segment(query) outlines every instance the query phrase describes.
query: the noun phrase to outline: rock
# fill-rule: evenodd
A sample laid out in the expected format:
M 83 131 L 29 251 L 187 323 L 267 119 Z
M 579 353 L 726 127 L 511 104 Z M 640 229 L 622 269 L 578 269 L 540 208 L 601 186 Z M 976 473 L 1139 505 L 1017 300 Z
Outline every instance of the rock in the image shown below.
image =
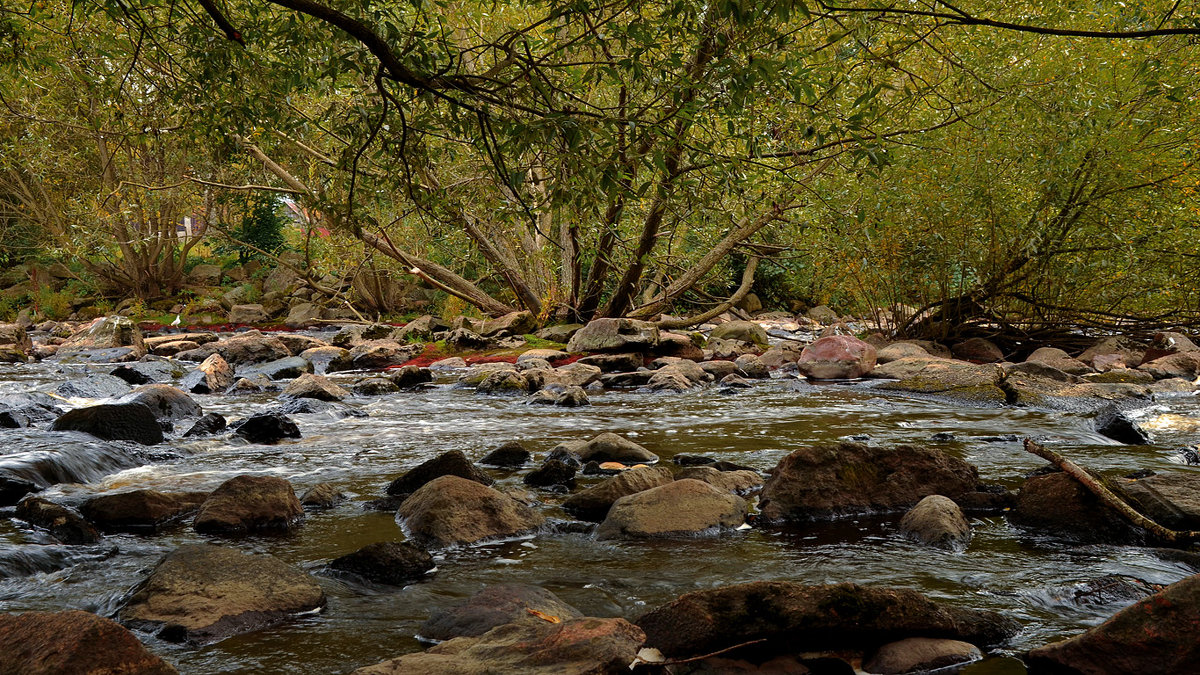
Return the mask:
M 767 333 L 758 323 L 747 321 L 730 321 L 716 326 L 709 334 L 709 339 L 735 340 L 741 342 L 751 344 L 764 350 L 769 346 Z
M 568 498 L 562 505 L 563 509 L 572 516 L 584 520 L 599 522 L 604 519 L 613 503 L 623 497 L 668 484 L 675 479 L 667 467 L 644 467 L 623 472 Z
M 487 394 L 516 395 L 524 395 L 528 393 L 531 387 L 526 375 L 515 370 L 505 369 L 499 369 L 486 376 L 476 387 L 476 393 Z
M 227 425 L 226 419 L 222 415 L 215 413 L 209 413 L 200 418 L 188 431 L 183 434 L 183 437 L 192 437 L 213 435 L 225 430 Z
M 176 378 L 184 376 L 184 370 L 177 364 L 167 359 L 147 355 L 144 359 L 152 359 L 119 366 L 109 373 L 124 380 L 131 385 L 138 385 L 156 383 L 166 383 Z
M 335 506 L 346 499 L 345 495 L 341 492 L 333 485 L 327 482 L 323 482 L 317 484 L 310 488 L 301 495 L 300 500 L 301 505 L 315 508 L 324 509 L 331 508 Z
M 391 340 L 369 340 L 355 346 L 344 356 L 336 359 L 329 364 L 328 371 L 333 372 L 352 370 L 375 370 L 403 364 L 421 352 L 421 346 L 410 344 L 403 345 Z
M 298 355 L 313 365 L 313 372 L 322 374 L 328 371 L 328 366 L 334 361 L 345 358 L 349 352 L 343 348 L 332 346 L 324 346 L 306 349 Z
M 409 539 L 415 543 L 432 548 L 478 543 L 483 541 L 528 535 L 541 527 L 545 519 L 541 514 L 497 491 L 480 483 L 453 475 L 444 475 L 425 484 L 404 501 L 397 512 L 397 518 Z
M 1078 360 L 1100 371 L 1108 370 L 1114 367 L 1122 367 L 1135 368 L 1142 363 L 1146 350 L 1146 346 L 1131 339 L 1123 337 L 1108 337 L 1101 339 L 1079 355 Z M 1102 359 L 1099 364 L 1096 359 Z
M 88 325 L 70 336 L 67 340 L 60 345 L 57 352 L 59 356 L 96 350 L 129 349 L 131 357 L 123 360 L 136 360 L 147 353 L 142 332 L 132 320 L 122 316 L 110 316 L 96 319 Z
M 1200 351 L 1188 351 L 1169 354 L 1138 366 L 1138 370 L 1151 374 L 1157 380 L 1173 378 L 1195 379 L 1200 373 Z
M 769 369 L 778 369 L 789 367 L 798 361 L 802 352 L 804 345 L 798 342 L 788 340 L 772 346 L 760 355 L 760 359 Z
M 163 335 L 153 336 L 144 338 L 144 343 L 148 349 L 154 350 L 161 345 L 177 341 L 187 341 L 196 344 L 197 346 L 216 342 L 220 339 L 216 333 L 210 332 L 198 332 L 192 333 L 174 333 Z
M 151 353 L 157 356 L 168 357 L 176 356 L 180 353 L 199 349 L 201 344 L 188 340 L 175 340 L 161 343 L 151 349 Z
M 738 356 L 734 363 L 746 378 L 757 379 L 764 379 L 770 377 L 769 370 L 759 357 L 751 354 Z
M 532 403 L 540 403 L 545 402 L 562 407 L 578 407 L 590 405 L 590 400 L 585 390 L 577 386 L 561 387 L 554 384 L 555 389 L 543 389 L 535 393 L 527 402 Z
M 290 307 L 288 314 L 284 321 L 286 326 L 297 329 L 306 328 L 316 325 L 322 317 L 322 310 L 320 306 L 310 302 L 301 302 Z
M 289 293 L 300 283 L 300 274 L 289 268 L 280 266 L 272 270 L 268 276 L 264 279 L 262 289 L 264 294 L 275 292 L 285 294 Z
M 19 614 L 0 614 L 0 673 L 7 675 L 178 675 L 176 669 L 151 652 L 128 630 L 111 620 L 78 610 L 55 612 L 26 612 Z
M 630 319 L 603 318 L 593 320 L 572 335 L 567 345 L 567 352 L 647 352 L 659 343 L 659 329 L 652 323 Z
M 541 487 L 564 486 L 572 489 L 575 485 L 575 476 L 579 468 L 577 464 L 568 463 L 557 459 L 547 459 L 539 468 L 524 476 L 523 483 L 533 487 Z
M 599 435 L 588 441 L 567 442 L 556 446 L 555 450 L 562 449 L 573 454 L 584 462 L 593 461 L 601 462 L 612 461 L 628 464 L 646 463 L 651 464 L 658 461 L 659 457 L 645 448 L 614 433 L 608 432 Z
M 314 365 L 302 356 L 292 356 L 246 368 L 241 371 L 242 377 L 252 377 L 256 375 L 262 375 L 273 381 L 293 379 L 314 371 Z
M 349 392 L 322 375 L 305 373 L 290 383 L 281 394 L 281 398 L 310 398 L 325 401 L 339 401 L 348 396 Z
M 203 501 L 193 523 L 194 530 L 203 533 L 229 535 L 241 535 L 253 532 L 270 531 L 290 531 L 296 528 L 305 515 L 290 483 L 280 477 L 241 475 L 225 481 Z
M 534 348 L 525 351 L 518 355 L 516 361 L 518 370 L 523 370 L 541 368 L 552 368 L 550 361 L 568 358 L 569 355 L 565 352 L 555 349 L 550 349 Z M 522 366 L 528 362 L 535 362 L 535 365 Z
M 574 619 L 582 616 L 581 612 L 544 588 L 527 584 L 515 583 L 502 583 L 488 586 L 469 598 L 465 603 L 434 612 L 421 627 L 418 633 L 422 639 L 442 641 L 460 637 L 474 637 L 479 636 L 498 626 L 515 623 L 538 624 L 547 621 L 533 612 L 563 620 Z
M 467 371 L 460 375 L 457 381 L 459 386 L 477 386 L 490 376 L 497 372 L 508 371 L 516 372 L 516 366 L 513 364 L 501 362 L 499 363 L 481 363 L 470 366 Z
M 899 524 L 900 530 L 907 535 L 921 542 L 932 546 L 954 550 L 962 550 L 966 548 L 971 536 L 970 526 L 960 507 L 952 499 L 939 495 L 931 495 L 924 498 L 905 514 Z
M 221 266 L 210 264 L 198 264 L 187 275 L 187 279 L 189 284 L 197 286 L 219 286 L 223 273 Z
M 125 492 L 100 495 L 89 499 L 80 506 L 80 511 L 85 518 L 106 532 L 154 533 L 179 520 L 184 516 L 197 510 L 209 494 L 196 492 L 176 493 L 166 493 L 148 489 L 140 489 Z
M 509 441 L 491 451 L 480 460 L 480 464 L 508 468 L 519 468 L 528 462 L 531 458 L 531 453 L 516 441 Z
M 840 318 L 832 309 L 825 305 L 819 305 L 808 310 L 804 315 L 808 318 L 818 322 L 823 325 L 829 325 L 837 323 Z
M 867 673 L 887 675 L 924 672 L 977 661 L 982 659 L 983 655 L 979 648 L 969 643 L 957 640 L 926 638 L 909 638 L 882 645 L 869 659 L 864 660 L 863 669 Z
M 329 569 L 356 575 L 371 582 L 400 586 L 425 578 L 436 566 L 430 554 L 424 550 L 405 542 L 377 542 L 366 546 L 352 553 L 336 558 L 330 562 Z
M 622 619 L 606 619 L 583 617 L 560 622 L 520 623 L 503 624 L 478 637 L 453 639 L 427 650 L 356 670 L 352 675 L 491 675 L 498 673 L 519 673 L 523 675 L 595 675 L 626 671 L 636 656 L 644 636 L 641 630 Z
M 1150 439 L 1142 429 L 1118 405 L 1110 405 L 1098 410 L 1094 419 L 1097 432 L 1104 436 L 1124 444 L 1133 445 L 1144 445 L 1150 443 Z
M 940 604 L 913 590 L 866 586 L 848 583 L 813 586 L 784 581 L 761 581 L 688 593 L 639 617 L 635 623 L 646 632 L 646 645 L 657 648 L 670 659 L 710 653 L 760 638 L 791 653 L 834 650 L 844 648 L 859 649 L 911 637 L 931 637 L 955 639 L 985 646 L 999 644 L 1016 633 L 1019 625 L 995 612 L 967 609 Z
M 40 488 L 35 484 L 29 481 L 19 478 L 0 474 L 0 507 L 12 506 L 18 503 L 25 495 L 37 492 Z
M 0 323 L 0 349 L 8 350 L 22 354 L 30 352 L 33 348 L 33 344 L 24 327 L 16 323 Z
M 721 489 L 740 496 L 745 496 L 758 490 L 764 483 L 762 476 L 755 471 L 745 470 L 720 470 L 712 466 L 694 466 L 685 469 L 676 475 L 675 479 L 693 479 L 700 480 Z
M 1133 604 L 1162 590 L 1165 586 L 1146 582 L 1142 580 L 1123 575 L 1110 574 L 1076 583 L 1053 586 L 1040 593 L 1033 594 L 1034 601 L 1042 601 L 1050 607 L 1069 607 L 1074 609 L 1091 608 L 1110 608 L 1114 611 Z
M 244 553 L 234 549 L 204 544 L 183 545 L 163 558 L 118 614 L 121 622 L 139 628 L 158 629 L 158 637 L 169 641 L 204 644 L 278 624 L 298 615 L 323 608 L 326 601 L 320 586 L 306 574 L 269 555 Z
M 875 366 L 876 352 L 873 346 L 854 337 L 840 335 L 820 338 L 804 348 L 797 363 L 800 372 L 810 379 L 854 379 L 867 375 Z
M 80 379 L 72 380 L 62 383 L 55 389 L 55 393 L 66 398 L 80 398 L 97 399 L 123 396 L 131 391 L 129 385 L 121 378 L 109 374 L 92 373 Z
M 405 496 L 410 495 L 426 484 L 442 476 L 455 476 L 476 482 L 482 485 L 489 486 L 494 483 L 494 479 L 471 462 L 462 451 L 454 450 L 446 452 L 407 471 L 401 476 L 395 479 L 387 486 L 386 493 L 391 496 Z
M 760 348 L 755 344 L 735 340 L 712 338 L 707 341 L 703 354 L 706 360 L 733 360 L 742 355 L 756 353 Z
M 429 315 L 423 315 L 411 321 L 392 332 L 391 339 L 401 342 L 429 341 L 435 333 L 445 330 L 450 327 L 440 319 Z
M 405 366 L 389 371 L 388 377 L 398 388 L 405 389 L 418 387 L 433 380 L 432 372 L 427 368 L 409 365 Z
M 877 351 L 877 356 L 876 360 L 878 364 L 884 364 L 904 358 L 911 358 L 926 359 L 931 356 L 927 351 L 918 345 L 907 342 L 897 342 L 888 345 Z
M 572 323 L 544 327 L 534 335 L 541 339 L 562 344 L 568 343 L 572 336 L 579 330 L 584 327 L 583 324 Z
M 1118 612 L 1103 623 L 1075 637 L 1032 650 L 1027 655 L 1028 664 L 1039 672 L 1126 674 L 1200 672 L 1200 653 L 1193 639 L 1196 617 L 1200 615 L 1200 574 L 1175 583 L 1158 593 Z
M 550 369 L 534 369 L 523 373 L 532 387 L 544 387 L 552 385 L 558 385 L 564 387 L 578 386 L 583 387 L 600 379 L 602 371 L 596 366 L 576 362 L 568 365 Z
M 451 331 L 445 339 L 446 344 L 458 350 L 478 350 L 488 348 L 489 344 L 487 339 L 466 328 L 458 328 Z
M 1143 357 L 1142 364 L 1148 363 L 1164 356 L 1182 352 L 1194 352 L 1200 350 L 1190 338 L 1178 332 L 1159 332 L 1154 335 Z
M 1029 478 L 1019 492 L 1015 506 L 1008 514 L 1010 522 L 1020 527 L 1082 543 L 1132 543 L 1140 541 L 1141 535 L 1117 513 L 1109 509 L 1071 477 L 1061 471 Z
M 1139 511 L 1159 524 L 1174 530 L 1200 530 L 1200 474 L 1184 470 L 1157 474 L 1135 480 L 1123 480 L 1114 482 L 1113 487 Z
M 683 479 L 620 498 L 610 508 L 605 518 L 596 531 L 597 538 L 602 539 L 663 537 L 721 532 L 736 528 L 745 522 L 748 506 L 744 500 L 724 490 L 694 479 Z
M 164 440 L 162 428 L 151 409 L 142 403 L 125 403 L 107 404 L 71 410 L 55 420 L 51 427 L 52 431 L 80 431 L 105 440 L 125 440 L 147 445 L 156 445 Z
M 1090 366 L 1079 360 L 1072 357 L 1063 350 L 1050 347 L 1042 347 L 1031 353 L 1026 359 L 1026 363 L 1038 363 L 1049 366 L 1071 375 L 1082 375 L 1094 372 Z
M 364 396 L 377 396 L 400 392 L 400 387 L 386 377 L 371 377 L 356 381 L 350 389 L 355 395 Z
M 228 363 L 234 366 L 258 364 L 279 360 L 293 355 L 284 343 L 277 337 L 264 334 L 256 330 L 238 333 L 226 339 L 203 345 L 197 349 L 177 354 L 177 358 L 193 361 L 202 361 L 214 353 L 219 354 Z
M 156 418 L 160 420 L 173 421 L 189 418 L 197 417 L 203 414 L 202 407 L 185 392 L 178 388 L 167 384 L 149 384 L 137 388 L 130 394 L 122 398 L 118 403 L 139 403 L 149 408 Z
M 192 393 L 205 394 L 222 393 L 229 389 L 234 382 L 234 372 L 231 366 L 218 354 L 212 354 L 201 363 L 194 371 L 184 378 L 181 384 L 184 389 Z
M 976 365 L 963 362 L 933 358 L 910 358 L 899 359 L 875 368 L 871 377 L 894 378 L 899 382 L 890 382 L 877 386 L 881 390 L 933 395 L 975 405 L 1002 406 L 1008 401 L 1006 393 L 999 385 L 1005 378 L 1004 370 L 993 364 Z
M 910 508 L 927 495 L 938 494 L 952 498 L 977 489 L 978 477 L 975 467 L 938 449 L 909 446 L 879 447 L 850 442 L 798 449 L 780 460 L 763 486 L 759 507 L 766 520 L 810 521 L 874 512 L 893 512 Z
M 686 334 L 671 332 L 660 332 L 659 343 L 651 350 L 651 354 L 680 358 L 698 362 L 702 361 L 706 358 L 704 351 L 700 346 L 703 342 L 703 337 L 698 334 Z
M 978 364 L 999 362 L 1004 360 L 1004 354 L 995 344 L 984 338 L 974 337 L 951 346 L 951 352 L 956 358 Z
M 237 325 L 241 325 L 265 323 L 270 317 L 262 304 L 240 304 L 231 306 L 228 316 L 228 323 Z
M 252 443 L 261 444 L 274 444 L 286 438 L 300 438 L 301 434 L 296 424 L 284 414 L 276 413 L 258 413 L 236 424 L 234 434 Z
M 484 337 L 518 336 L 531 333 L 537 328 L 537 320 L 531 312 L 525 310 L 514 312 L 493 319 L 485 319 L 477 329 L 478 334 Z
M 744 378 L 734 374 L 730 374 L 721 379 L 719 383 L 721 393 L 730 393 L 742 389 L 748 389 L 754 386 L 753 382 Z
M 706 383 L 713 376 L 708 373 L 698 364 L 690 360 L 679 359 L 657 369 L 651 376 L 647 384 L 653 391 L 669 391 L 682 392 Z
M 734 361 L 722 360 L 716 360 L 712 361 L 707 361 L 699 364 L 703 371 L 713 376 L 715 380 L 720 380 L 730 375 L 737 373 L 739 369 Z
M 644 365 L 644 356 L 640 353 L 619 353 L 617 354 L 596 354 L 581 358 L 576 363 L 598 367 L 603 373 L 632 371 Z
M 1087 374 L 1083 376 L 1084 381 L 1103 384 L 1152 384 L 1155 380 L 1153 375 L 1144 371 L 1135 370 L 1124 368 L 1115 367 L 1101 372 Z
M 72 545 L 92 544 L 100 541 L 100 536 L 96 529 L 74 510 L 42 498 L 31 495 L 25 497 L 17 504 L 15 512 L 17 517 L 37 527 L 47 530 L 57 539 L 65 544 Z

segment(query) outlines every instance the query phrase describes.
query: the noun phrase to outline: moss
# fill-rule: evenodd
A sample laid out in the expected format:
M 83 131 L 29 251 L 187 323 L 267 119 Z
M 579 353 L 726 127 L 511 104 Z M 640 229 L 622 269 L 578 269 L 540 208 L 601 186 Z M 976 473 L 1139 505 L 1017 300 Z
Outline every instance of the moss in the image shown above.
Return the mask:
M 566 346 L 565 344 L 539 338 L 531 334 L 525 334 L 523 337 L 528 348 L 533 349 L 546 349 L 565 350 Z

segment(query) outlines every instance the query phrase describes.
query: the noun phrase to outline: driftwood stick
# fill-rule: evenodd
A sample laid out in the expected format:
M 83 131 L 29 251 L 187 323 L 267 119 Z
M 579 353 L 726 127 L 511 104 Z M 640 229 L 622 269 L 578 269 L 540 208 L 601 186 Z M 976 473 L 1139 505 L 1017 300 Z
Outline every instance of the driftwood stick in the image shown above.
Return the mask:
M 1163 526 L 1137 511 L 1082 467 L 1026 437 L 1024 441 L 1024 450 L 1048 461 L 1076 480 L 1103 503 L 1117 512 L 1132 524 L 1145 530 L 1161 541 L 1178 544 L 1189 544 L 1200 540 L 1200 531 L 1176 531 Z

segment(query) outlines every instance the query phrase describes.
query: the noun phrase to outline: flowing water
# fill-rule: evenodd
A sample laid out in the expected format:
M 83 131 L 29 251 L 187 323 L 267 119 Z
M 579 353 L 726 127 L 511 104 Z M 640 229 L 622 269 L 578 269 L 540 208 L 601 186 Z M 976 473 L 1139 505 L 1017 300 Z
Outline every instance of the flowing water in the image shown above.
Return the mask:
M 555 444 L 611 430 L 644 445 L 668 461 L 678 453 L 702 454 L 765 470 L 798 446 L 866 434 L 874 443 L 929 442 L 935 433 L 954 437 L 937 445 L 979 467 L 983 480 L 1015 488 L 1042 461 L 1022 451 L 1019 437 L 1034 436 L 1085 465 L 1107 472 L 1184 469 L 1174 449 L 1197 441 L 1200 398 L 1184 395 L 1153 402 L 1137 414 L 1154 435 L 1153 446 L 1120 446 L 1095 433 L 1087 417 L 1017 408 L 977 409 L 874 392 L 868 383 L 812 386 L 793 379 L 775 379 L 734 395 L 708 390 L 684 395 L 615 391 L 593 394 L 591 407 L 570 410 L 524 405 L 520 399 L 479 396 L 446 380 L 421 391 L 346 400 L 370 416 L 296 415 L 303 439 L 272 446 L 240 444 L 226 437 L 169 441 L 170 451 L 148 457 L 120 443 L 104 443 L 76 433 L 0 429 L 0 467 L 19 472 L 37 466 L 68 467 L 72 482 L 49 488 L 49 498 L 73 504 L 92 494 L 142 487 L 165 490 L 210 489 L 238 473 L 272 474 L 289 479 L 299 492 L 318 482 L 331 481 L 350 498 L 335 509 L 312 512 L 294 536 L 215 541 L 276 556 L 316 575 L 330 599 L 325 612 L 197 649 L 139 636 L 184 673 L 341 673 L 424 647 L 414 636 L 431 611 L 457 603 L 490 583 L 517 581 L 545 586 L 588 615 L 634 617 L 685 592 L 752 580 L 788 580 L 806 583 L 853 582 L 914 588 L 949 604 L 1002 611 L 1025 626 L 1008 647 L 1013 653 L 1079 632 L 1113 614 L 1115 606 L 1082 606 L 1061 600 L 1054 589 L 1107 574 L 1123 574 L 1166 585 L 1196 571 L 1146 548 L 1066 545 L 1020 532 L 1000 517 L 973 519 L 974 537 L 967 551 L 958 554 L 920 546 L 898 535 L 895 517 L 865 518 L 786 530 L 746 530 L 719 538 L 620 543 L 596 541 L 584 534 L 557 534 L 448 552 L 437 557 L 438 571 L 429 580 L 402 588 L 363 585 L 322 574 L 325 563 L 368 543 L 403 538 L 391 513 L 365 511 L 361 502 L 381 496 L 388 481 L 423 460 L 455 448 L 476 459 L 505 441 L 520 440 L 540 460 Z M 160 557 L 182 543 L 210 540 L 183 526 L 158 536 L 111 535 L 95 546 L 65 547 L 5 516 L 0 509 L 0 611 L 83 609 L 112 616 L 125 595 Z M 0 395 L 48 388 L 76 374 L 47 363 L 0 370 Z M 273 393 L 255 396 L 195 396 L 205 410 L 241 418 L 274 402 Z M 493 472 L 501 488 L 520 488 L 522 472 Z M 543 495 L 547 515 L 565 520 L 554 495 Z M 992 660 L 990 672 L 1021 672 L 1012 660 Z

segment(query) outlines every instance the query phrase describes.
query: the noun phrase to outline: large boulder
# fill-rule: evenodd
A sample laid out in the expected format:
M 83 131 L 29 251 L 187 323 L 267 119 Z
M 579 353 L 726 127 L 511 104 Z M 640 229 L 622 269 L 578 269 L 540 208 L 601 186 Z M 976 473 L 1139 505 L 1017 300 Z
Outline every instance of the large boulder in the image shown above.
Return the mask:
M 640 445 L 611 432 L 605 432 L 588 441 L 573 441 L 560 444 L 554 450 L 563 450 L 576 456 L 585 463 L 589 461 L 606 462 L 619 462 L 627 464 L 647 463 L 648 464 L 658 462 L 659 457 Z
M 256 414 L 234 424 L 234 434 L 252 443 L 261 444 L 274 444 L 288 438 L 301 438 L 301 433 L 297 425 L 283 413 L 277 412 L 265 412 Z
M 1005 376 L 1003 369 L 993 364 L 978 365 L 933 357 L 921 358 L 906 357 L 876 367 L 870 376 L 882 378 L 893 378 L 900 381 L 883 383 L 877 389 L 931 395 L 970 404 L 990 406 L 1004 405 L 1008 399 L 1006 393 L 1000 386 Z
M 544 516 L 510 497 L 477 482 L 456 476 L 446 475 L 435 479 L 417 490 L 402 503 L 397 513 L 397 518 L 409 539 L 415 543 L 431 549 L 529 535 L 544 524 Z
M 1140 479 L 1115 482 L 1114 487 L 1127 499 L 1137 505 L 1139 511 L 1161 525 L 1177 530 L 1200 530 L 1200 473 L 1182 470 L 1152 475 Z
M 422 639 L 444 641 L 459 637 L 477 637 L 498 626 L 513 623 L 545 623 L 547 616 L 565 620 L 581 617 L 582 613 L 551 592 L 541 587 L 519 583 L 502 583 L 488 586 L 469 598 L 465 603 L 434 612 L 418 631 Z
M 659 329 L 653 323 L 621 318 L 600 318 L 590 322 L 572 335 L 567 345 L 568 352 L 645 352 L 654 348 L 659 343 Z
M 163 558 L 120 611 L 119 617 L 122 622 L 137 628 L 157 629 L 159 637 L 171 641 L 206 644 L 237 634 L 249 632 L 280 623 L 298 615 L 320 609 L 325 605 L 325 596 L 321 588 L 310 576 L 270 555 L 244 553 L 234 549 L 204 544 L 182 546 Z
M 125 440 L 147 445 L 154 445 L 162 442 L 164 438 L 161 426 L 151 409 L 142 403 L 131 402 L 127 403 L 105 404 L 72 410 L 64 414 L 55 420 L 51 427 L 52 431 L 80 431 L 105 440 Z
M 994 612 L 962 608 L 940 604 L 913 590 L 863 586 L 847 583 L 811 586 L 781 580 L 750 583 L 688 593 L 639 617 L 635 623 L 645 631 L 647 646 L 654 647 L 670 658 L 707 654 L 760 638 L 792 652 L 836 650 L 842 648 L 865 649 L 910 637 L 950 638 L 985 646 L 999 644 L 1017 632 L 1017 623 Z
M 27 358 L 27 354 L 33 350 L 33 344 L 26 331 L 24 326 L 14 323 L 0 323 L 0 362 L 24 362 Z
M 929 352 L 919 345 L 911 342 L 895 342 L 881 348 L 877 352 L 877 356 L 876 360 L 878 364 L 884 364 L 904 358 L 909 358 L 926 359 L 931 356 Z
M 656 362 L 669 361 L 654 371 L 647 383 L 648 388 L 657 391 L 669 391 L 682 392 L 700 386 L 712 380 L 714 376 L 709 373 L 700 365 L 693 360 L 674 357 L 664 357 Z
M 548 621 L 503 624 L 478 637 L 456 638 L 419 653 L 410 654 L 375 665 L 358 669 L 351 675 L 493 675 L 499 673 L 519 673 L 523 675 L 600 675 L 627 672 L 644 638 L 642 631 L 624 620 L 583 617 L 556 622 Z
M 1094 372 L 1090 366 L 1082 361 L 1072 357 L 1066 352 L 1060 349 L 1051 347 L 1042 347 L 1031 353 L 1026 359 L 1026 363 L 1038 363 L 1049 366 L 1071 375 L 1082 375 Z
M 797 363 L 800 372 L 810 379 L 824 380 L 833 379 L 852 379 L 861 377 L 872 371 L 876 362 L 876 351 L 873 346 L 852 336 L 836 335 L 818 339 L 804 349 Z
M 562 503 L 562 508 L 568 513 L 577 518 L 598 522 L 604 519 L 613 503 L 623 497 L 668 484 L 674 480 L 670 469 L 666 467 L 644 467 L 625 471 L 570 497 Z
M 66 381 L 57 386 L 54 391 L 57 395 L 67 398 L 83 398 L 96 399 L 117 397 L 129 393 L 130 387 L 124 379 L 109 374 L 99 373 L 93 373 L 80 378 Z
M 1004 360 L 1004 355 L 998 346 L 986 338 L 974 337 L 952 345 L 951 352 L 956 358 L 975 363 L 996 363 Z
M 128 630 L 112 620 L 78 609 L 58 612 L 27 612 L 20 614 L 0 614 L 0 675 L 177 675 L 176 669 L 151 652 Z
M 236 325 L 257 324 L 264 323 L 270 318 L 268 313 L 262 304 L 239 304 L 231 306 L 228 316 L 228 323 Z
M 138 489 L 130 491 L 101 495 L 90 498 L 80 506 L 80 512 L 91 522 L 105 531 L 114 532 L 154 533 L 187 515 L 196 511 L 207 497 L 208 493 L 193 492 L 181 493 L 168 493 L 147 489 Z
M 537 328 L 537 320 L 531 311 L 523 311 L 513 312 L 497 318 L 483 320 L 477 328 L 476 332 L 485 338 L 511 336 L 518 336 L 531 333 Z
M 598 539 L 634 539 L 677 536 L 694 536 L 698 534 L 716 534 L 736 528 L 744 524 L 748 507 L 746 501 L 729 492 L 695 479 L 682 479 L 618 499 L 611 507 L 595 533 Z
M 733 340 L 753 345 L 764 350 L 768 348 L 768 337 L 766 332 L 760 324 L 749 321 L 731 321 L 716 325 L 709 334 L 709 339 Z
M 223 393 L 233 385 L 235 379 L 233 368 L 218 354 L 214 353 L 206 358 L 199 366 L 182 380 L 181 385 L 184 389 L 192 393 L 205 394 Z
M 403 364 L 419 354 L 423 350 L 420 345 L 400 343 L 387 339 L 365 341 L 353 347 L 344 355 L 330 362 L 327 368 L 328 372 L 335 372 L 351 370 L 375 370 Z
M 452 450 L 424 462 L 409 470 L 389 483 L 386 492 L 389 496 L 407 497 L 424 485 L 437 478 L 448 475 L 457 476 L 488 486 L 493 485 L 494 479 L 471 462 L 462 451 Z
M 1157 380 L 1176 378 L 1193 379 L 1200 375 L 1200 351 L 1181 351 L 1164 356 L 1138 366 L 1138 370 L 1150 374 Z
M 871 446 L 859 443 L 843 442 L 836 445 L 822 445 L 798 449 L 781 459 L 763 486 L 760 501 L 761 514 L 769 520 L 810 521 L 874 512 L 894 512 L 908 509 L 928 495 L 939 494 L 952 498 L 978 489 L 978 475 L 975 467 L 938 449 L 903 445 L 891 447 Z
M 1105 371 L 1115 367 L 1135 368 L 1142 363 L 1147 347 L 1143 344 L 1126 337 L 1113 336 L 1100 339 L 1079 355 L 1078 360 L 1100 371 Z
M 366 546 L 354 552 L 332 560 L 329 565 L 330 569 L 355 575 L 372 582 L 399 586 L 425 578 L 436 566 L 430 554 L 422 549 L 406 542 L 377 542 Z
M 294 355 L 278 337 L 264 334 L 256 330 L 236 334 L 223 340 L 202 345 L 197 349 L 177 353 L 177 358 L 192 361 L 203 361 L 213 354 L 220 354 L 225 361 L 234 366 L 250 365 L 268 362 L 288 357 Z
M 1141 534 L 1126 522 L 1124 518 L 1106 506 L 1073 478 L 1061 471 L 1030 477 L 1019 492 L 1016 503 L 1008 514 L 1009 521 L 1019 527 L 1081 543 L 1133 543 L 1140 540 Z
M 56 356 L 99 350 L 120 350 L 127 353 L 121 360 L 135 360 L 145 355 L 147 351 L 142 332 L 135 322 L 126 317 L 120 316 L 99 317 L 72 335 L 57 348 Z
M 1195 575 L 1173 584 L 1156 594 L 1122 610 L 1101 624 L 1080 635 L 1029 651 L 1027 661 L 1034 672 L 1075 673 L 1101 675 L 1139 675 L 1149 673 L 1200 673 L 1200 644 L 1196 640 L 1197 619 L 1200 615 L 1200 575 Z
M 340 401 L 349 395 L 348 391 L 324 376 L 310 373 L 304 373 L 287 385 L 281 394 L 281 398 L 308 398 L 333 402 Z
M 140 387 L 121 399 L 120 403 L 139 403 L 148 407 L 158 420 L 171 421 L 177 421 L 182 419 L 198 417 L 203 414 L 202 407 L 185 392 L 178 388 L 167 384 L 148 384 Z
M 290 483 L 285 479 L 273 476 L 240 475 L 227 480 L 209 495 L 201 505 L 193 523 L 197 532 L 228 535 L 239 535 L 254 532 L 285 532 L 294 529 L 303 520 L 304 511 Z
M 928 545 L 955 550 L 965 549 L 971 537 L 970 526 L 960 507 L 952 500 L 940 495 L 931 495 L 924 498 L 905 514 L 899 524 L 900 530 L 910 537 Z
M 523 373 L 531 388 L 542 388 L 557 384 L 562 387 L 583 387 L 600 379 L 602 372 L 601 367 L 577 362 L 568 365 L 550 369 L 541 369 L 531 370 Z

